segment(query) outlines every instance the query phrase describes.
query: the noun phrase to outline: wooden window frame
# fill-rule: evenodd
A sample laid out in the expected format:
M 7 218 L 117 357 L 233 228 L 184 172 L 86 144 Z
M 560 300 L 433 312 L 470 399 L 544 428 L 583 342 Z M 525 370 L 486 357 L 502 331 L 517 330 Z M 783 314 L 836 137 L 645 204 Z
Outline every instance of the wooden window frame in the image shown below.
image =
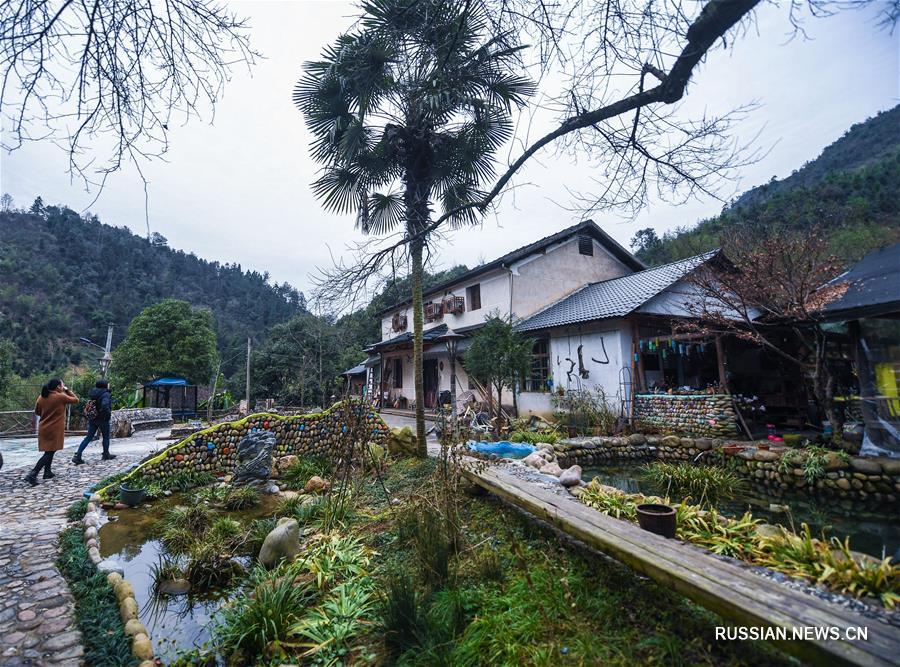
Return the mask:
M 550 342 L 549 338 L 545 338 L 536 340 L 532 352 L 532 358 L 531 371 L 526 383 L 526 391 L 546 393 L 550 391 L 546 381 L 550 378 Z
M 468 304 L 468 309 L 470 312 L 479 310 L 482 308 L 480 287 L 480 283 L 477 283 L 466 288 L 466 300 Z

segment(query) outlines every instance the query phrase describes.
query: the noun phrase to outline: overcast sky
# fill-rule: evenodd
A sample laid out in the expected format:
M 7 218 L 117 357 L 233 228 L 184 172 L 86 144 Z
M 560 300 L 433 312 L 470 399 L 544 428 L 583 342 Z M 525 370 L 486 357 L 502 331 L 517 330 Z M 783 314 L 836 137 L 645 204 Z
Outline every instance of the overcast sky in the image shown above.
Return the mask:
M 317 266 L 328 266 L 357 237 L 352 218 L 325 213 L 309 191 L 317 169 L 307 154 L 309 137 L 290 96 L 304 61 L 316 58 L 322 48 L 351 23 L 355 8 L 348 2 L 231 2 L 237 12 L 251 17 L 253 45 L 267 57 L 249 73 L 237 72 L 216 111 L 214 123 L 195 122 L 172 130 L 168 160 L 143 166 L 149 180 L 150 228 L 168 237 L 170 245 L 209 259 L 237 262 L 308 291 Z M 738 142 L 757 136 L 757 147 L 768 152 L 763 160 L 740 171 L 737 192 L 792 172 L 859 121 L 900 102 L 900 29 L 891 34 L 875 27 L 873 11 L 849 12 L 807 23 L 808 39 L 789 39 L 785 8 L 765 3 L 759 11 L 758 27 L 727 51 L 718 48 L 693 78 L 685 110 L 718 112 L 745 103 L 758 102 L 760 106 L 738 129 Z M 480 228 L 457 233 L 439 249 L 438 265 L 478 264 L 578 221 L 581 215 L 565 208 L 572 204 L 571 190 L 589 192 L 593 184 L 587 163 L 576 164 L 570 156 L 548 152 L 527 167 L 517 182 L 523 183 Z M 80 212 L 96 195 L 68 182 L 65 156 L 54 145 L 35 143 L 0 158 L 0 191 L 11 193 L 17 206 L 27 207 L 38 194 L 48 203 L 64 203 Z M 722 208 L 721 202 L 711 199 L 676 206 L 655 204 L 631 222 L 612 214 L 591 216 L 626 247 L 635 230 L 649 225 L 660 232 L 713 215 Z M 105 222 L 145 234 L 143 186 L 132 168 L 113 176 L 91 210 Z

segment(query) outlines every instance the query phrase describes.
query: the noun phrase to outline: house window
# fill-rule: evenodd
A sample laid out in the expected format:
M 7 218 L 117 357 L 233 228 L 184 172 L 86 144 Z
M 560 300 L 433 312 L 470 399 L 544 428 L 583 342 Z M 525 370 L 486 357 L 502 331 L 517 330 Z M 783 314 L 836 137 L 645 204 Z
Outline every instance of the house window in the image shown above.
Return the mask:
M 481 309 L 480 283 L 466 288 L 466 299 L 468 303 L 468 311 L 475 311 Z
M 588 235 L 580 234 L 578 237 L 578 250 L 581 255 L 589 256 L 593 256 L 593 242 L 592 238 Z
M 403 387 L 403 371 L 402 358 L 397 357 L 393 361 L 393 387 L 399 389 Z
M 549 391 L 547 384 L 550 374 L 550 363 L 549 340 L 544 339 L 535 341 L 532 353 L 532 358 L 531 373 L 526 382 L 526 391 L 537 392 L 544 392 Z

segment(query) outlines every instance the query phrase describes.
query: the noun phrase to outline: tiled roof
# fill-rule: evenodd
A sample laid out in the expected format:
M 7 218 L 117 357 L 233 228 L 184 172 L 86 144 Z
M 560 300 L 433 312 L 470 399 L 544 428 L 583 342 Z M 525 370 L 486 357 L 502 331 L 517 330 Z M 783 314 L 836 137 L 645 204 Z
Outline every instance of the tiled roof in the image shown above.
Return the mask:
M 635 270 L 643 269 L 645 265 L 631 253 L 625 249 L 591 220 L 586 220 L 519 248 L 496 259 L 476 267 L 452 279 L 439 284 L 427 290 L 425 296 L 440 293 L 453 286 L 498 268 L 506 267 L 535 253 L 543 250 L 576 234 L 586 234 L 592 237 L 625 265 Z M 381 312 L 383 314 L 404 305 L 408 305 L 408 300 L 393 305 Z
M 832 282 L 837 283 L 848 282 L 849 286 L 846 292 L 839 298 L 827 304 L 823 309 L 823 314 L 830 319 L 855 319 L 860 317 L 875 316 L 900 311 L 900 243 L 873 251 Z
M 366 367 L 365 363 L 361 363 L 343 372 L 341 375 L 357 375 L 362 374 L 366 372 Z
M 707 261 L 717 254 L 718 249 L 700 255 L 614 279 L 588 284 L 518 324 L 518 331 L 531 331 L 608 318 L 624 317 Z
M 407 331 L 395 337 L 369 345 L 365 350 L 369 352 L 374 352 L 396 345 L 407 343 L 412 341 L 412 331 Z M 438 326 L 424 331 L 423 336 L 423 342 L 428 342 L 446 333 L 449 328 L 445 323 Z

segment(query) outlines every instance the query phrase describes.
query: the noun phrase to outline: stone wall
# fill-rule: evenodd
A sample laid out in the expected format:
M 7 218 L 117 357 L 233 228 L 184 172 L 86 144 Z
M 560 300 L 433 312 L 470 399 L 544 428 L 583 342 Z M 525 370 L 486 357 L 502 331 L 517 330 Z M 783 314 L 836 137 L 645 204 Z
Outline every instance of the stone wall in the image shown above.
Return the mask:
M 246 434 L 262 430 L 269 430 L 275 433 L 276 441 L 273 458 L 291 454 L 333 456 L 338 454 L 346 441 L 348 431 L 354 428 L 347 422 L 360 420 L 357 438 L 362 442 L 384 444 L 389 429 L 378 414 L 368 405 L 356 401 L 338 403 L 323 412 L 304 415 L 255 414 L 234 422 L 226 422 L 197 432 L 143 461 L 126 478 L 158 479 L 182 471 L 207 472 L 221 476 L 232 472 L 237 464 L 237 445 Z
M 131 423 L 135 431 L 149 428 L 170 426 L 173 422 L 172 412 L 170 408 L 130 408 L 128 409 L 121 409 L 112 411 L 111 417 L 111 421 L 115 422 L 122 421 L 127 421 Z
M 766 493 L 777 495 L 794 493 L 827 497 L 850 503 L 900 505 L 900 460 L 875 457 L 848 457 L 829 451 L 825 456 L 822 476 L 809 481 L 803 464 L 808 454 L 805 450 L 771 446 L 767 442 L 732 444 L 720 438 L 696 438 L 634 434 L 622 437 L 586 437 L 561 440 L 554 445 L 554 451 L 560 466 L 580 465 L 590 467 L 618 461 L 704 461 L 715 456 L 720 461 L 727 461 L 736 473 L 747 478 L 751 485 L 765 487 Z
M 738 436 L 737 419 L 732 406 L 732 398 L 727 395 L 698 394 L 688 395 L 648 394 L 637 394 L 634 400 L 634 420 L 637 427 L 641 432 L 663 434 L 682 434 L 711 437 L 734 437 Z

